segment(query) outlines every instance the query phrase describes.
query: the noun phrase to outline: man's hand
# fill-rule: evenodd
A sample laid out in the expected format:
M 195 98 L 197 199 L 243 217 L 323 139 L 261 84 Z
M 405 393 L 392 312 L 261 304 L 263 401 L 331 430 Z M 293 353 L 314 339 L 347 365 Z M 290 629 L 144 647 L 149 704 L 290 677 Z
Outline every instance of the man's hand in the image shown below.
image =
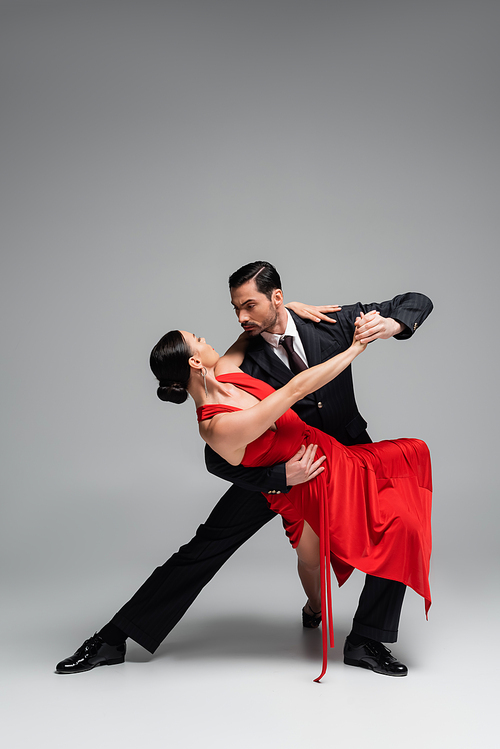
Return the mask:
M 341 309 L 341 307 L 337 305 L 323 305 L 319 306 L 309 305 L 298 302 L 291 302 L 284 305 L 289 309 L 293 310 L 297 315 L 303 319 L 308 319 L 317 322 L 323 321 L 335 324 L 336 320 L 329 317 L 324 313 L 335 312 Z
M 292 486 L 308 482 L 325 470 L 321 465 L 327 457 L 323 456 L 316 461 L 314 460 L 318 446 L 310 444 L 306 449 L 303 444 L 297 453 L 285 464 L 286 468 L 286 480 L 287 486 Z
M 377 339 L 387 339 L 402 332 L 404 328 L 402 324 L 391 318 L 383 318 L 377 310 L 373 310 L 365 314 L 362 311 L 355 321 L 355 339 L 366 344 Z

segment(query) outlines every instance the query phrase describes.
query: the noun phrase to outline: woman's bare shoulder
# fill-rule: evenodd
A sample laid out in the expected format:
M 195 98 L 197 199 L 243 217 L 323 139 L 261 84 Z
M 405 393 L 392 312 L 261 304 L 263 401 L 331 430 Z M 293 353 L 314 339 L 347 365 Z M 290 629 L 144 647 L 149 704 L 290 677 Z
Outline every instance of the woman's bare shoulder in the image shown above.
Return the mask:
M 233 424 L 234 417 L 239 415 L 243 412 L 239 411 L 237 412 L 216 414 L 211 418 L 199 423 L 199 434 L 205 442 L 226 461 L 235 466 L 240 464 L 243 458 L 246 445 L 235 447 L 235 438 L 239 433 L 237 423 Z
M 236 372 L 241 373 L 244 372 L 238 367 L 236 367 L 230 357 L 223 356 L 219 358 L 219 359 L 215 367 L 215 376 Z

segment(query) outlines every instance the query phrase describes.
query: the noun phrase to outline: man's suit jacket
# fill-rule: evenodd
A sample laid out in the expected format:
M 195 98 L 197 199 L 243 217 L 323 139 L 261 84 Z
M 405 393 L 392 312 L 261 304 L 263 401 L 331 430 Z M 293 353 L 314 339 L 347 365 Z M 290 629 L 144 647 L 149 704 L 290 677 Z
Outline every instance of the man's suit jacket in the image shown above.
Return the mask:
M 366 313 L 374 309 L 379 310 L 382 316 L 393 318 L 405 326 L 404 331 L 395 337 L 399 339 L 410 338 L 432 310 L 432 302 L 425 295 L 410 292 L 381 303 L 347 305 L 330 316 L 337 320 L 335 324 L 323 322 L 316 323 L 302 319 L 292 312 L 298 333 L 304 346 L 309 366 L 314 366 L 349 348 L 352 342 L 355 327 L 354 322 L 361 312 Z M 346 445 L 365 443 L 371 441 L 366 431 L 367 423 L 359 412 L 355 399 L 350 365 L 332 381 L 319 390 L 296 403 L 293 408 L 306 423 L 322 430 Z M 258 491 L 287 490 L 284 464 L 267 468 L 245 468 L 241 466 L 231 466 L 207 446 L 205 452 L 206 465 L 210 472 L 245 488 L 251 488 Z M 241 368 L 250 375 L 266 382 L 276 389 L 287 383 L 294 375 L 276 355 L 271 347 L 260 335 L 251 341 Z

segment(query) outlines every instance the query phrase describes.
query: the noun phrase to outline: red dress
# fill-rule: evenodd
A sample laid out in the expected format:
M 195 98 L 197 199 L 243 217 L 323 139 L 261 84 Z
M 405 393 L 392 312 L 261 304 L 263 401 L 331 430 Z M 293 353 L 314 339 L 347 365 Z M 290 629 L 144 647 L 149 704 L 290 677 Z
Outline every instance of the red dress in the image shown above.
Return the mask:
M 426 615 L 431 603 L 428 578 L 431 549 L 431 469 L 429 452 L 425 443 L 417 439 L 400 439 L 346 447 L 329 435 L 304 423 L 294 411 L 289 408 L 276 422 L 276 431 L 269 430 L 247 446 L 242 464 L 246 466 L 265 466 L 285 462 L 297 452 L 301 445 L 318 444 L 316 459 L 326 454 L 325 470 L 312 481 L 294 487 L 286 494 L 265 494 L 271 509 L 281 515 L 286 532 L 294 548 L 299 544 L 304 521 L 308 522 L 320 539 L 321 575 L 324 626 L 323 631 L 323 670 L 317 681 L 325 674 L 327 660 L 327 629 L 330 634 L 330 645 L 333 646 L 333 636 L 329 558 L 340 587 L 348 579 L 354 568 L 371 575 L 400 582 L 412 588 L 425 599 Z M 218 376 L 219 382 L 229 382 L 262 400 L 274 391 L 271 386 L 244 373 L 237 372 Z M 197 410 L 198 422 L 220 413 L 241 410 L 227 405 L 206 405 Z

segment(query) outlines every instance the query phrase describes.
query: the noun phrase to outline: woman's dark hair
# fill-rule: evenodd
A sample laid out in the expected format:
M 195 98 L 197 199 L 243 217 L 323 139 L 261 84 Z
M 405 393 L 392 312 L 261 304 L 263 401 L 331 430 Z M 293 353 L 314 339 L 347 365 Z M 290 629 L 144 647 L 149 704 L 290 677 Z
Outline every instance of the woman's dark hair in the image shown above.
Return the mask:
M 150 356 L 150 368 L 159 381 L 157 392 L 158 397 L 162 400 L 179 404 L 186 401 L 188 394 L 186 389 L 190 378 L 190 372 L 189 359 L 192 353 L 181 333 L 177 330 L 173 330 L 164 335 L 154 347 Z
M 261 293 L 265 294 L 268 299 L 271 299 L 274 289 L 282 289 L 280 277 L 275 267 L 267 261 L 256 261 L 243 266 L 232 274 L 229 278 L 229 288 L 237 288 L 251 280 L 255 280 L 257 290 Z

